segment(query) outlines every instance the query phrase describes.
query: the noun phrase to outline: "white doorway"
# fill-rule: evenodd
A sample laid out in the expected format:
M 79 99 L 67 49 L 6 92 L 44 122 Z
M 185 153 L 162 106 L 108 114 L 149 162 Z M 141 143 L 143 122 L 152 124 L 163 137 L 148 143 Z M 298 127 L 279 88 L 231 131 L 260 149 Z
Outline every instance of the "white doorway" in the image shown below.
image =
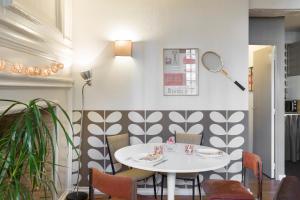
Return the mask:
M 262 158 L 263 166 L 263 173 L 269 177 L 274 179 L 275 173 L 275 133 L 274 129 L 275 113 L 274 94 L 275 96 L 274 86 L 275 50 L 275 46 L 257 45 L 249 45 L 249 67 L 253 67 L 252 68 L 253 91 L 249 91 L 249 149 L 260 156 Z

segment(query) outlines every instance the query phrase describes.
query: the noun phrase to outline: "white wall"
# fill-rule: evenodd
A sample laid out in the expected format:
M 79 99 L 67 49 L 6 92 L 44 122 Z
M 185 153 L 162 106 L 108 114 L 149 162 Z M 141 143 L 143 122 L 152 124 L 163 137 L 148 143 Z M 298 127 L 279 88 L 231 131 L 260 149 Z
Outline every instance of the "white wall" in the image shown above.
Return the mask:
M 298 0 L 249 0 L 250 9 L 299 9 L 300 7 L 300 1 Z
M 287 100 L 289 100 L 300 99 L 300 89 L 299 84 L 300 86 L 300 76 L 290 76 L 292 77 L 287 77 L 287 97 L 286 95 Z M 299 42 L 300 40 L 300 32 L 292 31 L 288 32 L 286 32 L 286 43 L 291 44 L 289 43 Z
M 249 45 L 249 50 L 248 55 L 249 59 L 248 62 L 249 60 L 248 65 L 249 67 L 253 67 L 253 56 L 254 52 L 266 47 L 269 47 L 266 45 Z
M 200 49 L 200 55 L 208 50 L 213 50 L 222 55 L 225 64 L 231 74 L 246 87 L 247 81 L 248 51 L 248 0 L 167 0 L 163 1 L 155 0 L 130 0 L 126 1 L 116 0 L 92 0 L 88 1 L 78 0 L 73 2 L 73 34 L 74 56 L 74 76 L 75 80 L 74 107 L 80 109 L 80 92 L 81 82 L 78 72 L 84 65 L 94 66 L 94 74 L 93 87 L 87 88 L 86 109 L 201 109 L 205 110 L 216 109 L 248 109 L 248 96 L 247 91 L 243 92 L 221 74 L 215 74 L 208 72 L 200 63 L 199 70 L 199 96 L 191 97 L 169 97 L 163 96 L 162 48 L 174 48 L 195 47 Z M 133 58 L 113 58 L 112 41 L 117 39 L 130 39 L 134 41 Z
M 287 77 L 287 97 L 286 95 L 287 100 L 289 100 L 300 99 L 300 76 L 290 76 L 292 77 Z M 300 32 L 286 32 L 286 43 L 290 43 L 299 42 L 300 40 Z
M 300 100 L 300 76 L 292 76 L 287 78 L 287 100 Z
M 293 43 L 299 41 L 300 41 L 300 32 L 294 31 L 288 31 L 288 33 L 287 31 L 285 35 L 286 43 L 288 44 Z

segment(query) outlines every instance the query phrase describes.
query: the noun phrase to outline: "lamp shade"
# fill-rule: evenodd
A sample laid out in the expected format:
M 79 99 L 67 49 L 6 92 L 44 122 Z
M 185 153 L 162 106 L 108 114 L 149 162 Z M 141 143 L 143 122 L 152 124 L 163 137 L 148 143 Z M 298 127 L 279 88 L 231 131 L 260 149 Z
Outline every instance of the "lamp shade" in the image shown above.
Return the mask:
M 88 85 L 91 85 L 92 75 L 92 74 L 91 70 L 89 70 L 87 71 L 81 72 L 80 74 L 81 76 Z
M 90 70 L 85 71 L 80 73 L 81 76 L 85 81 L 90 80 L 91 80 L 92 76 L 92 74 Z
M 128 40 L 119 40 L 115 41 L 115 56 L 132 56 L 132 41 Z

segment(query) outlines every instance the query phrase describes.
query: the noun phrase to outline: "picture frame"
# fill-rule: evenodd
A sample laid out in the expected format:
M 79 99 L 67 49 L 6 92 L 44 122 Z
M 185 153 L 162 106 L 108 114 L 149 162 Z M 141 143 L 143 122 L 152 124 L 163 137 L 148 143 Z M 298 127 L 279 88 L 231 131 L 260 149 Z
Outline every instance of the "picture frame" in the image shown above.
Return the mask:
M 248 90 L 249 92 L 253 92 L 253 83 L 254 85 L 253 80 L 253 67 L 249 67 L 248 70 Z
M 199 96 L 198 86 L 199 82 L 199 48 L 164 48 L 163 51 L 163 90 L 164 96 Z

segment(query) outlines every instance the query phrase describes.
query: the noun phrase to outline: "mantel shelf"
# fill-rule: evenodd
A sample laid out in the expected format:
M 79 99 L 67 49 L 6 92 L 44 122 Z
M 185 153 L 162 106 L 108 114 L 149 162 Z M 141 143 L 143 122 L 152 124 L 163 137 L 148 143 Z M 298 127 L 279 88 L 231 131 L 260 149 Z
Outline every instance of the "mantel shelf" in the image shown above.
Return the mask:
M 73 86 L 73 82 L 72 78 L 68 77 L 33 77 L 16 75 L 6 74 L 1 74 L 0 72 L 0 87 L 36 87 L 57 88 L 72 88 Z

